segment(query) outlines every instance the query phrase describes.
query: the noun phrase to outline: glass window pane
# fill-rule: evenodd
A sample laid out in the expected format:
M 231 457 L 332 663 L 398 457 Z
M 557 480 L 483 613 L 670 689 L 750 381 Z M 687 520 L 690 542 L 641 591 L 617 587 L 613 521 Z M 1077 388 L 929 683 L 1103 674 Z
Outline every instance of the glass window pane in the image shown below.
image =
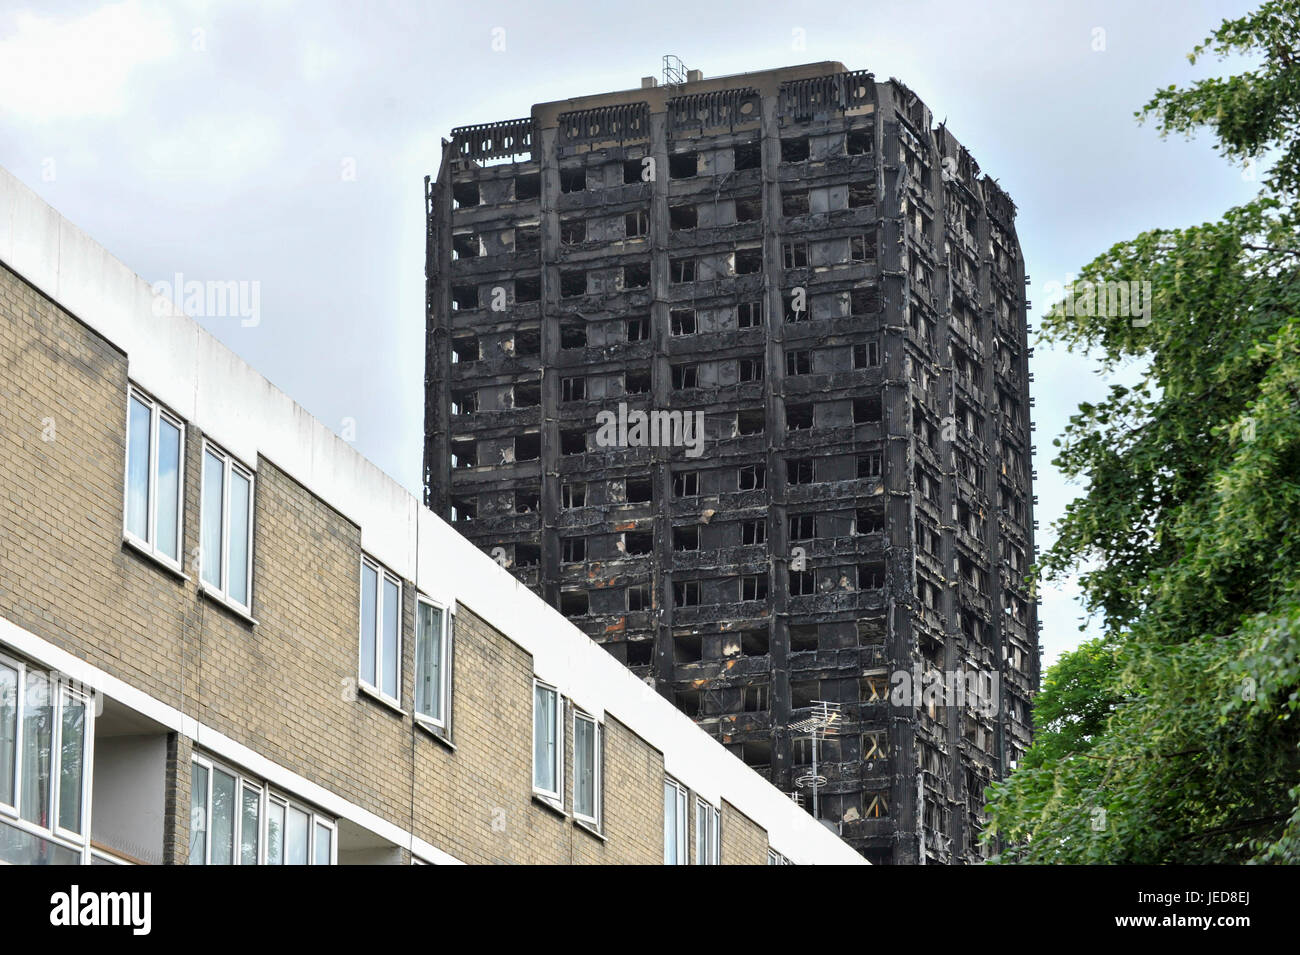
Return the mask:
M 79 865 L 81 861 L 81 853 L 18 828 L 0 819 L 0 864 L 23 865 Z
M 315 830 L 314 865 L 331 865 L 332 853 L 332 830 L 327 826 L 317 823 Z
M 360 673 L 362 682 L 372 686 L 376 686 L 376 623 L 378 578 L 375 569 L 363 564 L 362 569 Z
M 242 786 L 242 812 L 240 836 L 240 865 L 256 865 L 258 861 L 258 853 L 260 834 L 260 817 L 261 795 L 260 790 Z
M 687 847 L 688 815 L 687 796 L 684 790 L 679 789 L 677 794 L 678 804 L 676 812 L 676 819 L 678 828 L 677 841 L 678 850 L 677 854 L 681 864 L 687 864 Z
M 309 818 L 308 814 L 292 806 L 288 806 L 285 855 L 287 864 L 294 865 L 304 865 L 308 864 Z
M 677 852 L 676 789 L 671 783 L 665 782 L 664 789 L 664 863 L 670 865 L 677 864 Z
M 129 404 L 127 462 L 127 486 L 126 519 L 128 531 L 142 539 L 148 540 L 148 501 L 150 468 L 149 455 L 151 420 L 151 409 L 132 395 Z
M 555 769 L 556 717 L 556 691 L 536 685 L 535 693 L 534 764 L 534 784 L 536 788 L 548 792 L 556 792 L 558 788 Z
M 703 802 L 696 801 L 696 846 L 697 864 L 706 865 L 717 864 L 718 816 L 717 811 L 711 806 Z
M 224 492 L 225 461 L 206 450 L 204 456 L 201 543 L 201 574 L 202 580 L 219 589 L 221 585 L 222 518 Z
M 52 701 L 48 679 L 42 674 L 29 671 L 26 675 L 26 683 L 23 704 L 22 792 L 20 799 L 20 813 L 23 818 L 44 828 L 49 827 L 53 715 Z
M 595 769 L 596 747 L 596 726 L 592 721 L 578 718 L 575 722 L 574 753 L 575 813 L 591 818 L 595 818 Z
M 208 802 L 208 768 L 193 763 L 191 783 L 191 799 L 192 803 L 190 831 L 190 848 L 189 865 L 203 865 L 206 861 Z
M 175 560 L 179 560 L 178 509 L 179 499 L 181 456 L 181 431 L 175 424 L 160 416 L 158 428 L 157 487 L 155 510 L 156 545 L 160 551 Z
M 86 703 L 78 697 L 64 693 L 61 726 L 59 791 L 59 812 L 58 825 L 64 829 L 80 834 L 82 830 L 83 778 L 86 724 Z
M 688 810 L 686 793 L 679 789 L 677 794 L 678 804 L 676 818 L 678 828 L 677 839 L 677 855 L 681 864 L 688 864 L 687 854 L 688 850 L 687 834 L 688 830 Z
M 400 590 L 397 584 L 385 577 L 384 584 L 383 609 L 384 622 L 382 660 L 384 670 L 382 692 L 393 698 L 398 698 L 398 679 L 399 667 L 398 646 L 400 603 Z
M 228 596 L 242 605 L 248 606 L 248 582 L 250 535 L 249 530 L 251 499 L 251 483 L 248 477 L 232 469 L 230 495 L 228 583 Z
M 213 769 L 211 822 L 211 865 L 233 865 L 234 839 L 235 797 L 236 781 L 234 777 L 218 769 Z
M 285 805 L 271 800 L 268 805 L 266 861 L 268 865 L 280 865 L 284 862 L 283 845 L 285 818 Z
M 17 708 L 18 670 L 0 663 L 0 803 L 15 806 L 15 766 L 17 743 Z
M 441 609 L 422 603 L 417 605 L 419 615 L 416 653 L 416 711 L 435 720 L 443 720 L 442 686 L 443 646 L 443 614 Z

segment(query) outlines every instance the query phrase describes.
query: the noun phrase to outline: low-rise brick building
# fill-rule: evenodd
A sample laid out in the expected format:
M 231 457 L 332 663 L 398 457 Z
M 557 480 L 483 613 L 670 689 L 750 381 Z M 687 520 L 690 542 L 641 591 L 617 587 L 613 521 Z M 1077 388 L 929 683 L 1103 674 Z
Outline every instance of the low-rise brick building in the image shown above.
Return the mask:
M 24 863 L 762 863 L 860 863 L 861 858 L 390 479 L 7 173 L 0 170 L 0 861 Z

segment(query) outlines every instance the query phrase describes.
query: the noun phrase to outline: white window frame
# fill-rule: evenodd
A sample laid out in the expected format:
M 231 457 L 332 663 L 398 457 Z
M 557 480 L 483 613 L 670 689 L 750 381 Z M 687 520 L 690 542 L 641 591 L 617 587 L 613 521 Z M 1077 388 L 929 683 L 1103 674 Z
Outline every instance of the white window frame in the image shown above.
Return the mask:
M 580 710 L 575 705 L 573 712 L 574 766 L 575 772 L 573 802 L 573 810 L 574 818 L 600 830 L 602 815 L 603 785 L 603 726 L 595 717 Z M 592 757 L 593 779 L 592 805 L 593 813 L 589 815 L 578 811 L 578 788 L 579 782 L 577 770 L 578 761 L 577 752 L 578 738 L 577 725 L 579 720 L 589 723 L 593 728 L 592 737 L 593 752 Z
M 199 540 L 201 548 L 203 539 L 204 503 L 207 491 L 205 466 L 208 453 L 223 462 L 223 482 L 222 486 L 220 554 L 218 560 L 219 586 L 204 579 L 201 549 L 199 554 L 197 573 L 200 585 L 210 594 L 250 615 L 253 595 L 254 534 L 256 490 L 255 472 L 238 461 L 232 456 L 205 438 L 203 444 L 200 468 Z M 230 595 L 229 577 L 230 536 L 229 531 L 232 472 L 237 472 L 249 482 L 247 550 L 247 568 L 245 586 L 248 601 L 244 604 Z
M 94 700 L 85 693 L 75 690 L 61 677 L 48 672 L 52 691 L 56 694 L 57 701 L 53 739 L 53 752 L 59 754 L 57 767 L 52 765 L 51 797 L 52 805 L 51 818 L 56 836 L 81 844 L 88 844 L 90 840 L 90 820 L 89 801 L 92 793 L 91 778 L 93 763 L 90 756 L 93 742 Z M 81 833 L 62 828 L 59 810 L 62 796 L 63 770 L 63 714 L 68 699 L 76 699 L 81 703 L 85 717 L 79 804 Z
M 533 684 L 532 755 L 533 768 L 532 779 L 533 791 L 535 795 L 548 801 L 559 807 L 563 807 L 565 750 L 563 708 L 565 702 L 557 687 L 534 678 Z M 537 707 L 539 691 L 552 693 L 555 700 L 553 724 L 556 742 L 553 760 L 553 773 L 556 786 L 555 790 L 547 790 L 538 786 L 537 745 Z
M 377 561 L 362 553 L 359 565 L 359 582 L 358 603 L 360 625 L 358 632 L 358 685 L 365 691 L 400 710 L 401 706 L 403 642 L 402 624 L 403 580 Z M 384 597 L 384 581 L 395 583 L 397 587 L 398 612 L 397 617 L 397 647 L 396 697 L 388 694 L 382 690 L 384 672 L 383 639 Z M 360 613 L 365 571 L 368 568 L 376 572 L 377 578 L 375 605 L 375 685 L 364 680 L 361 653 L 365 622 Z
M 108 851 L 97 848 L 92 848 L 89 853 L 90 859 L 88 864 L 92 865 L 101 864 L 120 866 L 135 866 L 137 863 Z
M 416 720 L 445 732 L 449 730 L 452 701 L 452 617 L 450 608 L 421 594 L 417 594 L 416 618 L 414 639 L 416 648 L 415 679 L 420 680 L 419 651 L 421 635 L 420 615 L 422 606 L 441 612 L 441 647 L 439 669 L 441 675 L 440 700 L 440 712 L 435 715 L 422 713 L 419 709 L 419 694 L 418 685 L 412 702 Z
M 673 778 L 664 776 L 664 864 L 689 865 L 689 842 L 688 838 L 689 820 L 688 790 Z M 668 857 L 669 824 L 667 814 L 667 805 L 670 798 L 674 799 L 676 820 L 675 831 L 671 834 L 674 841 L 676 859 L 671 864 Z
M 698 796 L 695 801 L 696 849 L 695 864 L 700 865 L 720 865 L 720 810 Z
M 205 768 L 207 772 L 204 865 L 211 865 L 211 825 L 213 805 L 212 792 L 215 770 L 225 773 L 236 779 L 232 826 L 232 865 L 242 865 L 241 850 L 243 823 L 243 796 L 246 791 L 257 793 L 259 798 L 258 843 L 258 857 L 255 865 L 267 865 L 267 858 L 270 811 L 272 805 L 281 807 L 287 820 L 289 807 L 305 813 L 308 819 L 307 865 L 315 865 L 317 826 L 321 826 L 331 831 L 330 865 L 337 865 L 338 841 L 337 822 L 315 810 L 310 806 L 282 792 L 273 790 L 269 785 L 222 762 L 213 760 L 196 752 L 192 757 L 191 763 Z M 193 837 L 193 812 L 191 808 L 191 844 Z M 191 807 L 193 803 L 193 794 L 191 790 Z
M 229 766 L 209 759 L 195 753 L 191 760 L 192 766 L 202 766 L 206 771 L 203 865 L 211 865 L 212 843 L 212 821 L 215 772 L 220 771 L 234 779 L 234 797 L 231 809 L 231 865 L 242 865 L 241 850 L 243 830 L 244 791 L 254 791 L 258 794 L 259 817 L 258 848 L 258 865 L 265 859 L 266 807 L 265 787 Z M 190 844 L 193 846 L 195 818 L 193 808 L 194 773 L 192 767 L 191 776 Z M 190 857 L 187 852 L 187 864 Z
M 314 810 L 308 805 L 281 792 L 268 790 L 264 806 L 262 828 L 265 835 L 269 822 L 269 810 L 272 804 L 284 807 L 286 820 L 290 808 L 303 812 L 308 816 L 307 866 L 316 865 L 317 837 L 317 828 L 321 827 L 330 830 L 330 860 L 326 865 L 337 865 L 338 845 L 338 829 L 336 821 Z M 259 844 L 259 854 L 264 861 L 268 844 L 264 838 Z M 282 866 L 291 864 L 282 860 Z
M 70 685 L 61 674 L 30 665 L 19 659 L 0 653 L 0 662 L 17 672 L 13 779 L 14 785 L 14 801 L 12 805 L 0 801 L 0 817 L 6 824 L 80 854 L 82 865 L 90 862 L 90 831 L 95 709 L 94 698 Z M 49 797 L 46 811 L 49 824 L 45 827 L 22 818 L 19 804 L 22 796 L 23 742 L 27 676 L 32 671 L 44 676 L 55 704 L 52 712 Z M 59 811 L 62 781 L 62 741 L 64 704 L 67 697 L 76 698 L 84 706 L 85 718 L 84 742 L 82 754 L 79 833 L 60 826 Z
M 174 569 L 183 573 L 183 559 L 186 446 L 186 428 L 183 420 L 164 408 L 162 404 L 134 385 L 129 385 L 127 391 L 126 418 L 126 441 L 124 454 L 123 521 L 123 537 L 133 545 Z M 177 488 L 175 558 L 167 554 L 157 544 L 158 444 L 160 419 L 164 419 L 179 430 Z M 130 498 L 131 402 L 133 398 L 150 409 L 150 430 L 148 444 L 148 492 L 146 496 L 146 538 L 142 538 L 130 530 L 129 506 Z

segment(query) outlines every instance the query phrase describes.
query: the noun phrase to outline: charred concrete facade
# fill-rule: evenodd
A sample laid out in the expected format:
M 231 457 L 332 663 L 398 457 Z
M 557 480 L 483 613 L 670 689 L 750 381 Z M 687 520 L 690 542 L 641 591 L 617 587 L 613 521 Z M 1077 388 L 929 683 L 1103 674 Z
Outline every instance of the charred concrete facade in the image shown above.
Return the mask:
M 792 728 L 820 700 L 841 704 L 840 730 L 820 745 L 819 816 L 874 862 L 978 862 L 984 786 L 1004 774 L 1030 742 L 1029 706 L 1040 671 L 1035 604 L 1024 580 L 1034 552 L 1025 277 L 1010 199 L 906 86 L 831 62 L 667 85 L 537 105 L 528 118 L 454 129 L 436 180 L 427 182 L 426 502 L 785 792 L 807 791 L 811 745 Z M 984 681 L 984 705 L 903 691 L 934 673 Z M 636 431 L 637 412 L 702 413 L 702 444 L 693 433 Z M 631 424 L 610 441 L 607 416 Z

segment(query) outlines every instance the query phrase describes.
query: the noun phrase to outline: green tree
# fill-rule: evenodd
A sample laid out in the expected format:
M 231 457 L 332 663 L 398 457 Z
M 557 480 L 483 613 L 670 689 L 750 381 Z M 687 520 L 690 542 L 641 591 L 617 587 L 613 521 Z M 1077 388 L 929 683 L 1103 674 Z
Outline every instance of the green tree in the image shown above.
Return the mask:
M 1056 525 L 1059 536 L 1036 570 L 1048 581 L 1079 571 L 1085 605 L 1103 624 L 1104 636 L 1063 657 L 1048 673 L 1036 704 L 1036 741 L 1015 774 L 990 790 L 990 837 L 1004 845 L 998 861 L 1134 863 L 1300 862 L 1300 534 L 1300 0 L 1270 0 L 1246 17 L 1226 22 L 1188 57 L 1244 55 L 1259 63 L 1252 71 L 1159 91 L 1137 116 L 1155 121 L 1162 135 L 1208 130 L 1226 159 L 1268 165 L 1258 198 L 1212 222 L 1183 229 L 1157 229 L 1112 247 L 1082 270 L 1081 282 L 1151 282 L 1150 317 L 1080 314 L 1114 309 L 1054 309 L 1044 321 L 1044 339 L 1098 354 L 1104 370 L 1134 362 L 1145 372 L 1135 387 L 1113 386 L 1103 402 L 1081 405 L 1056 443 L 1058 468 L 1088 486 Z
M 1042 689 L 1035 704 L 1036 735 L 1034 744 L 1024 757 L 1022 764 L 1025 769 L 1053 765 L 1060 760 L 1073 754 L 1087 751 L 1105 730 L 1108 717 L 1120 700 L 1113 689 L 1117 668 L 1115 652 L 1102 637 L 1082 645 L 1064 657 L 1044 675 Z

